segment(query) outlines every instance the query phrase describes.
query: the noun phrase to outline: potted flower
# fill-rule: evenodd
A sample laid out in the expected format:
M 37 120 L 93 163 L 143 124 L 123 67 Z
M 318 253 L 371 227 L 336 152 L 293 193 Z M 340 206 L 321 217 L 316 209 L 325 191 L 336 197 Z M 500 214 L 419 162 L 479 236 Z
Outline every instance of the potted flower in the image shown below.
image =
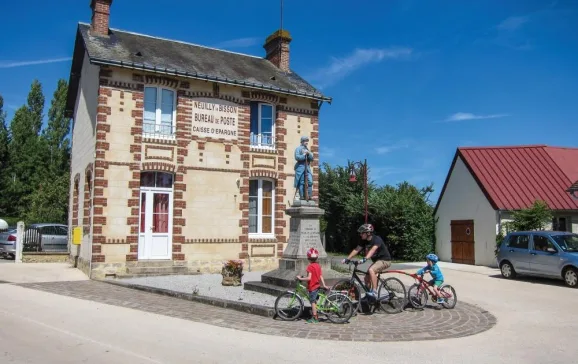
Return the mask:
M 222 285 L 227 286 L 241 286 L 241 281 L 244 261 L 240 260 L 227 260 L 223 265 L 221 275 L 223 276 Z

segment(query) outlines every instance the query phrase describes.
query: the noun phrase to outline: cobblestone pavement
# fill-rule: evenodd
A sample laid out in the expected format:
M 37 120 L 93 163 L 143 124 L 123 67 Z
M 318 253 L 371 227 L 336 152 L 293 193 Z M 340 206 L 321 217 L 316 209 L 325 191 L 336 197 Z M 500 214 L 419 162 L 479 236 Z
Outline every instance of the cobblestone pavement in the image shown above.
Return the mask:
M 347 324 L 333 324 L 328 321 L 313 325 L 307 324 L 302 320 L 287 322 L 255 315 L 171 297 L 144 292 L 96 281 L 72 281 L 67 282 L 27 283 L 18 285 L 26 288 L 133 309 L 234 329 L 270 335 L 327 340 L 354 341 L 402 341 L 443 339 L 469 336 L 491 329 L 496 323 L 496 318 L 491 314 L 476 306 L 459 301 L 453 310 L 429 308 L 417 311 L 405 311 L 399 314 L 356 315 Z

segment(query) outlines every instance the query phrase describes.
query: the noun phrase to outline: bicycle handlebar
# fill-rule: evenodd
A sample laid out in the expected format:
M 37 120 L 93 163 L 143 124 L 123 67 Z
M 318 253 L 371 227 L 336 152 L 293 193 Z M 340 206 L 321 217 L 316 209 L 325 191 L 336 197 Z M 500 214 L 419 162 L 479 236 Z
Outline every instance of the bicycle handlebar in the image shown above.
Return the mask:
M 351 265 L 352 264 L 356 266 L 362 263 L 358 260 L 347 260 L 349 261 L 343 264 L 347 264 Z

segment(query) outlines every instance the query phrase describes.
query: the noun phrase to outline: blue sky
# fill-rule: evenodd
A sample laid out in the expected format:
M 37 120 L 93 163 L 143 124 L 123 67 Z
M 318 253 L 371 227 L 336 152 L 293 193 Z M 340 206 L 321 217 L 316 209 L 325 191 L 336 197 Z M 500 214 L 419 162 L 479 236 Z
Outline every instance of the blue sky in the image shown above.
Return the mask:
M 320 160 L 343 165 L 348 160 L 367 159 L 375 182 L 395 184 L 405 180 L 420 186 L 433 182 L 436 190 L 431 198 L 437 199 L 456 148 L 462 146 L 541 144 L 577 147 L 578 100 L 578 0 L 466 1 L 399 0 L 350 2 L 343 0 L 284 0 L 284 27 L 292 33 L 291 68 L 334 99 L 333 105 L 323 104 L 320 118 Z M 25 103 L 30 84 L 35 77 L 42 82 L 47 101 L 46 111 L 59 78 L 68 79 L 77 21 L 90 22 L 89 0 L 21 0 L 3 3 L 4 16 L 0 26 L 3 36 L 0 54 L 0 89 L 10 118 L 16 108 Z M 111 27 L 257 55 L 264 56 L 263 41 L 280 23 L 279 0 L 249 0 L 245 1 L 217 0 L 203 2 L 164 0 L 163 6 L 147 1 L 114 0 L 111 12 Z M 151 5 L 135 7 L 137 3 Z

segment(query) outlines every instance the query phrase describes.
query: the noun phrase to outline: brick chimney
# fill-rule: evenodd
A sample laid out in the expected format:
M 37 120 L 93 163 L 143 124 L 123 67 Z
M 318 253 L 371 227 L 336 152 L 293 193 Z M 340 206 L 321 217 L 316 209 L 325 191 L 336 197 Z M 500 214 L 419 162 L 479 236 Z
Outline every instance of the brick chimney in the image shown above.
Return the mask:
M 267 38 L 263 47 L 265 48 L 266 52 L 266 56 L 265 58 L 271 62 L 281 70 L 285 72 L 290 72 L 289 59 L 290 53 L 289 48 L 289 44 L 292 39 L 288 31 L 286 30 L 277 30 L 268 37 Z
M 91 34 L 95 35 L 108 36 L 109 32 L 110 8 L 113 0 L 91 0 L 90 6 L 92 10 L 91 30 Z

